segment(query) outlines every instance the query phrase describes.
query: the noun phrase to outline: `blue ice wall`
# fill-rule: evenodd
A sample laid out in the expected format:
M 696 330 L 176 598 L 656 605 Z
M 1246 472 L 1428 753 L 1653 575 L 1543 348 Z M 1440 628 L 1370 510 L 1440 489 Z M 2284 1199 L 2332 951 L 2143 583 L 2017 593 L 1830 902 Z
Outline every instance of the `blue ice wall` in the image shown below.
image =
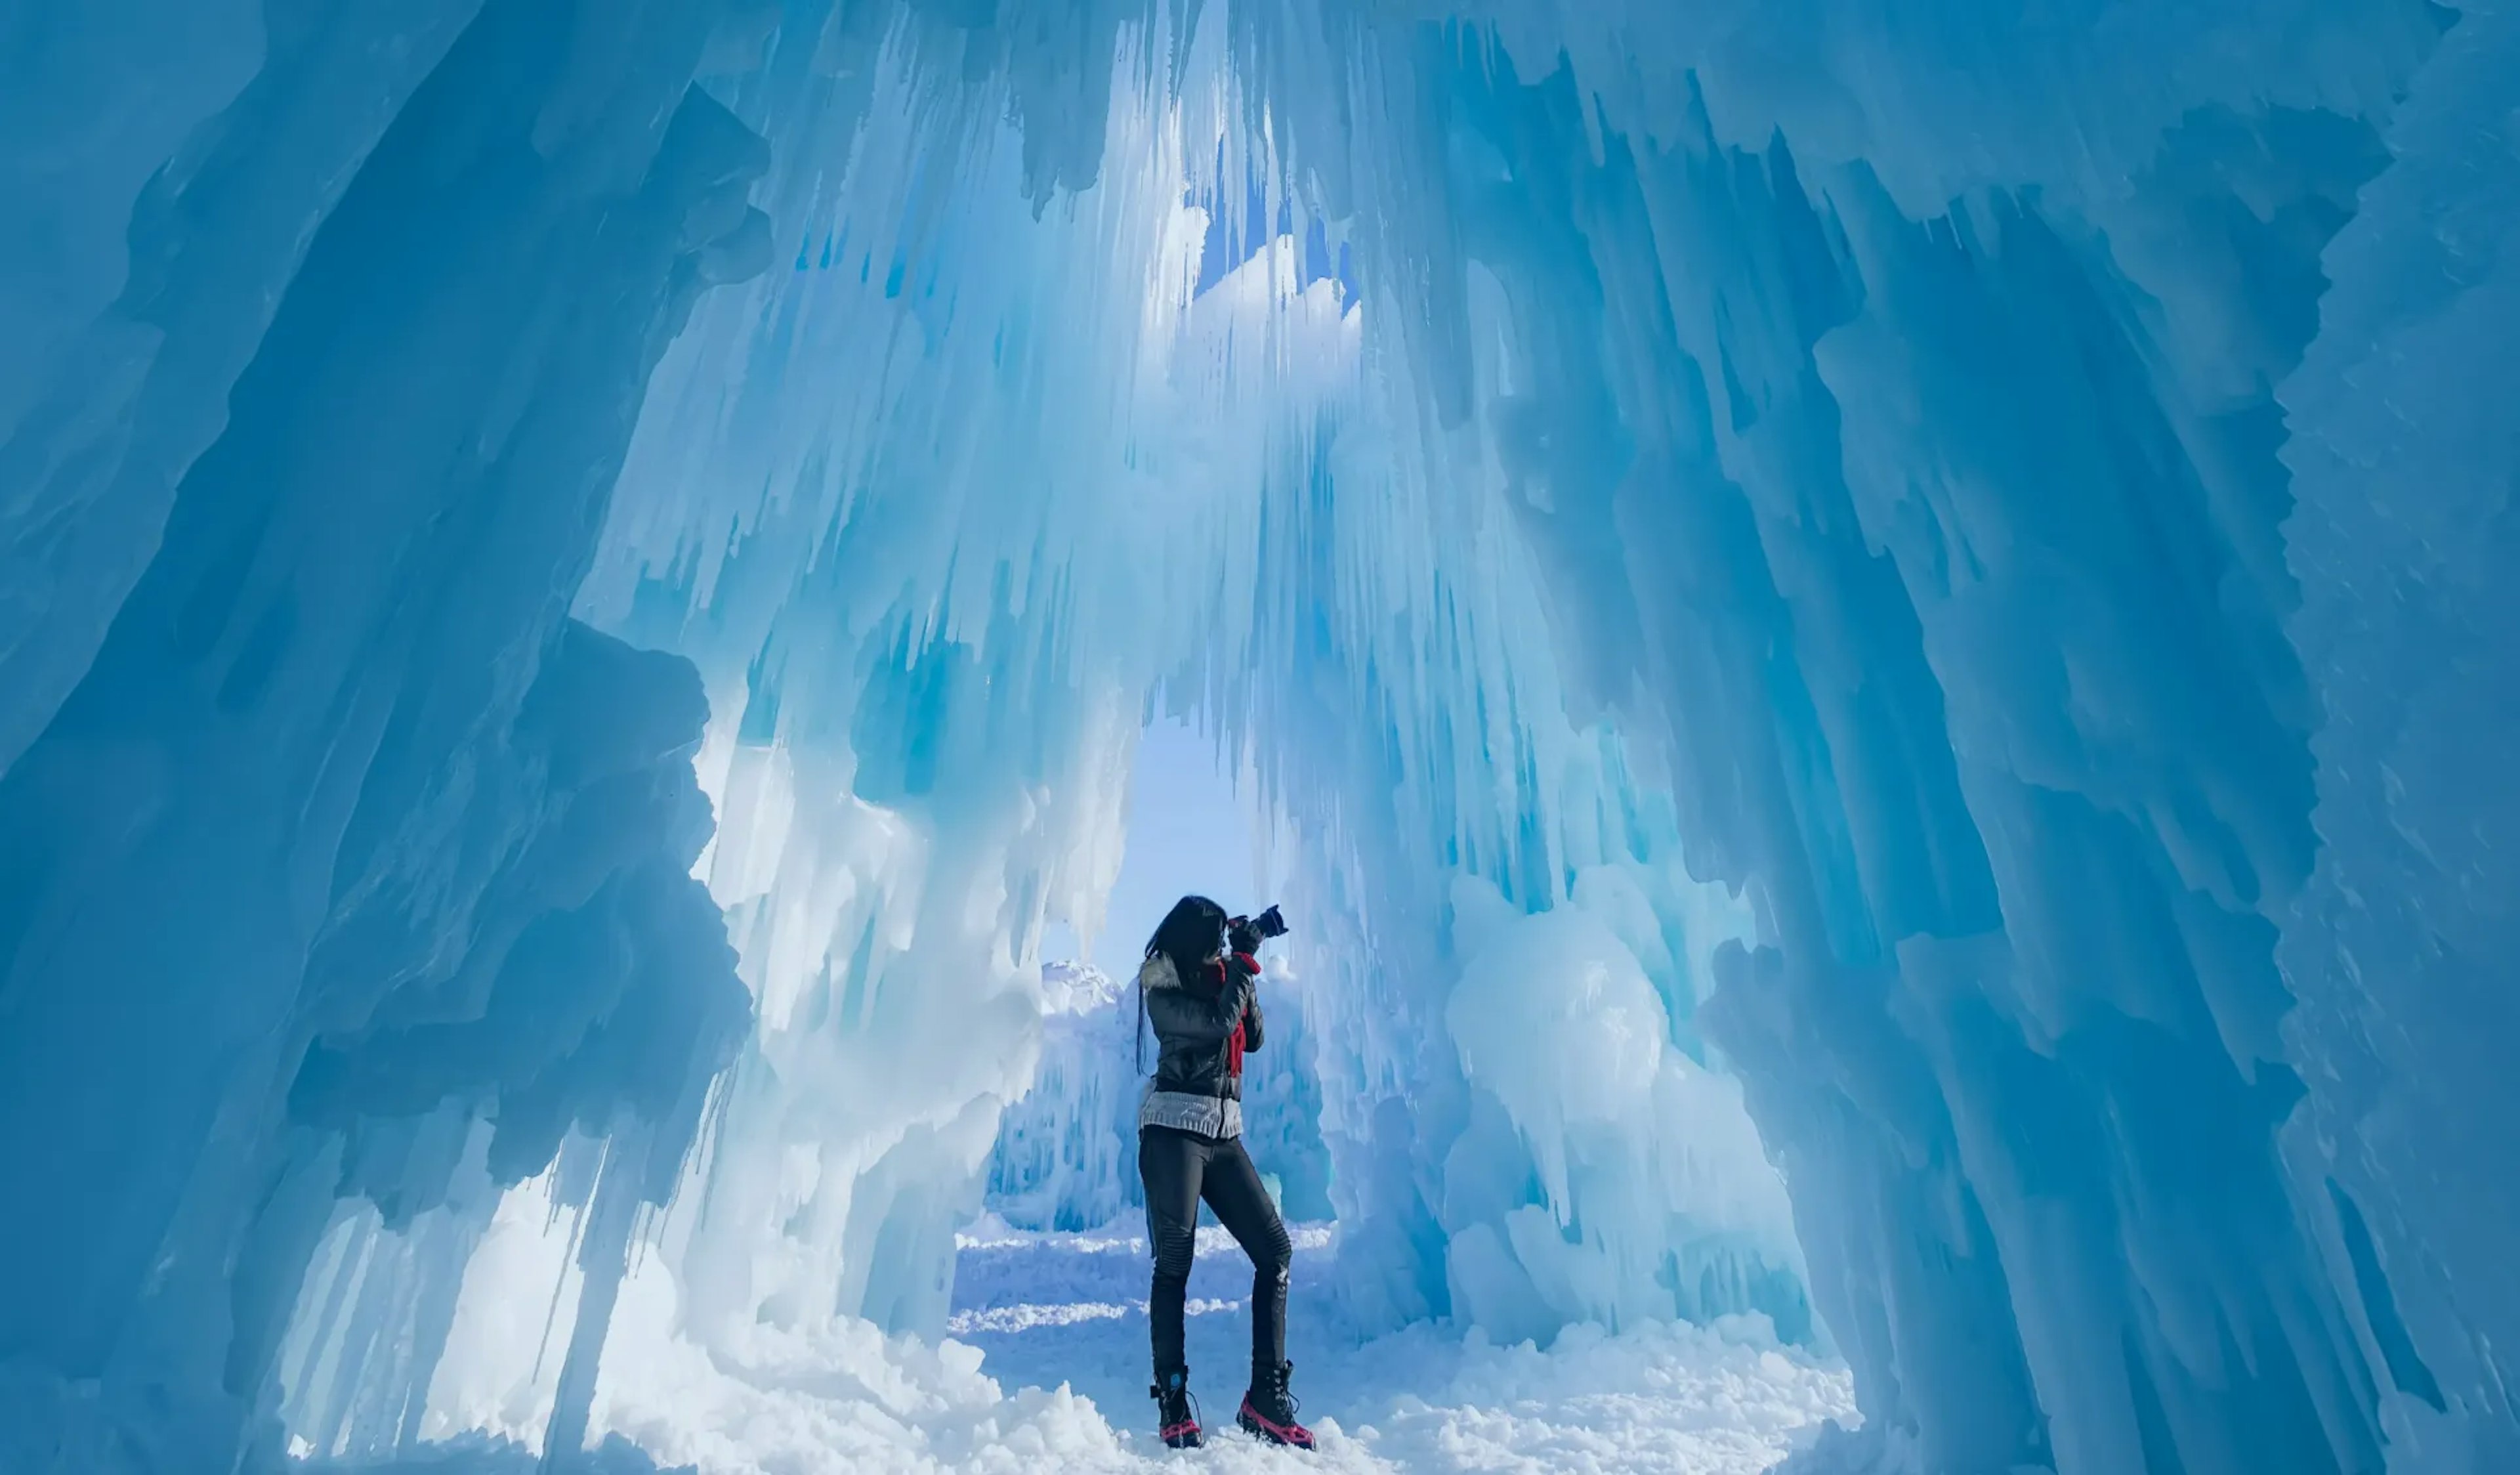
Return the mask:
M 2394 1406 L 2393 1442 L 2408 1466 L 2486 1470 L 2520 1464 L 2507 1361 L 2520 1303 L 2509 1238 L 2520 1214 L 2511 1157 L 2515 1101 L 2501 1044 L 2514 1031 L 2513 799 L 2504 740 L 2520 708 L 2510 576 L 2520 473 L 2506 405 L 2520 371 L 2510 325 L 2520 313 L 2520 170 L 2509 130 L 2520 79 L 2520 12 L 2494 3 L 2467 7 L 2415 82 L 2385 136 L 2393 161 L 2327 247 L 2319 334 L 2278 392 L 2290 432 L 2282 451 L 2296 502 L 2284 528 L 2286 563 L 2302 591 L 2286 626 L 2324 718 L 2315 739 L 2318 858 L 2283 920 L 2277 955 L 2296 1003 L 2284 1033 L 2310 1091 L 2285 1139 L 2305 1183 L 2322 1179 L 2335 1219 L 2322 1222 L 2325 1256 L 2370 1329 L 2374 1373 Z M 2500 139 L 2473 119 L 2503 117 Z
M 2491 1372 L 2447 1395 L 2391 1282 L 2433 1279 L 2430 1243 L 2501 1241 L 2496 1148 L 2365 1135 L 2395 1116 L 2383 1056 L 2411 1080 L 2455 1058 L 2396 1043 L 2408 953 L 2374 973 L 2323 930 L 2374 927 L 2345 874 L 2389 874 L 2371 944 L 2429 952 L 2431 929 L 2498 914 L 2487 867 L 2429 900 L 2347 836 L 2356 762 L 2396 824 L 2421 827 L 2372 734 L 2421 731 L 2432 772 L 2492 731 L 2501 657 L 2453 633 L 2489 610 L 2409 539 L 2492 543 L 2498 458 L 2467 457 L 2459 414 L 2492 415 L 2508 368 L 2444 325 L 2505 323 L 2491 237 L 2509 152 L 2497 141 L 2407 176 L 2396 129 L 2431 84 L 2482 118 L 2496 19 L 2427 7 L 2288 8 L 2280 40 L 2258 8 L 2089 12 L 2055 32 L 1998 18 L 1773 8 L 1629 14 L 1597 26 L 1500 9 L 1494 31 L 1354 23 L 1393 112 L 1372 149 L 1302 141 L 1304 112 L 1277 115 L 1328 198 L 1418 191 L 1363 252 L 1367 300 L 1401 296 L 1434 403 L 1487 438 L 1544 576 L 1573 704 L 1612 709 L 1632 740 L 1659 730 L 1693 868 L 1745 887 L 1764 914 L 1759 945 L 1728 951 L 1705 1024 L 1749 1079 L 1755 1116 L 1786 1170 L 1821 1309 L 1855 1362 L 1873 1432 L 1934 1470 L 2363 1470 L 2393 1459 L 2490 1469 L 2511 1417 Z M 2459 650 L 2458 710 L 2419 723 L 2357 611 L 2414 580 L 2409 622 Z M 2365 1188 L 2437 1150 L 2458 1158 L 2425 1217 L 2375 1231 L 2336 1169 Z M 2292 506 L 2306 455 L 2332 477 L 2359 557 L 2343 565 Z M 2416 402 L 2453 405 L 2419 470 L 2395 396 L 2363 389 L 2383 361 Z M 2436 1306 L 2440 1356 L 2464 1365 L 2499 1313 Z M 1502 317 L 1516 389 L 1492 397 L 1466 368 Z M 2481 1080 L 2445 1120 L 2506 1122 Z M 1260 15 L 1252 50 L 1281 56 L 1308 38 Z M 2304 666 L 2333 654 L 2371 672 L 2342 684 Z M 2380 306 L 2402 269 L 2423 307 Z M 2354 266 L 2370 282 L 2338 300 L 2329 275 Z
M 485 6 L 278 8 L 258 34 L 249 12 L 193 48 L 194 10 L 84 12 L 9 32 L 11 159 L 40 176 L 7 274 L 31 266 L 47 310 L 9 342 L 7 748 L 0 797 L 0 1137 L 14 1206 L 0 1230 L 0 1463 L 13 1470 L 176 1469 L 279 1448 L 269 1373 L 307 1259 L 337 1198 L 366 1197 L 397 1222 L 441 1201 L 464 1171 L 507 1181 L 542 1170 L 570 1129 L 612 1143 L 599 1226 L 664 1198 L 748 1011 L 715 909 L 686 872 L 709 826 L 688 764 L 706 708 L 688 662 L 631 650 L 565 618 L 652 364 L 701 290 L 759 266 L 765 238 L 743 201 L 761 142 L 688 84 L 712 23 L 707 7 L 658 7 L 636 36 L 612 35 L 574 6 L 495 0 Z M 495 1120 L 485 1159 L 464 1169 L 472 1120 Z M 128 242 L 127 270 L 89 255 L 107 231 Z M 600 1334 L 571 1347 L 588 1384 Z

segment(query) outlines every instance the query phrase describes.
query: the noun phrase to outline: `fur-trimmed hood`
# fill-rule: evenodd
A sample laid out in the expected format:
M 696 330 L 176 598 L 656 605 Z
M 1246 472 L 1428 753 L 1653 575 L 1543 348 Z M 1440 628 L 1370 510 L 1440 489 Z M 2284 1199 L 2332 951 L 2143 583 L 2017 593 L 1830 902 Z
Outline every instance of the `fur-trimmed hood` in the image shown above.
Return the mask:
M 1153 991 L 1182 989 L 1185 982 L 1169 954 L 1158 951 L 1145 960 L 1138 975 L 1138 982 L 1143 991 Z M 1239 965 L 1238 971 L 1248 976 L 1258 976 L 1262 971 L 1259 963 L 1248 954 L 1229 953 L 1210 960 L 1205 966 L 1213 981 L 1223 983 L 1226 971 L 1222 966 L 1229 956 Z

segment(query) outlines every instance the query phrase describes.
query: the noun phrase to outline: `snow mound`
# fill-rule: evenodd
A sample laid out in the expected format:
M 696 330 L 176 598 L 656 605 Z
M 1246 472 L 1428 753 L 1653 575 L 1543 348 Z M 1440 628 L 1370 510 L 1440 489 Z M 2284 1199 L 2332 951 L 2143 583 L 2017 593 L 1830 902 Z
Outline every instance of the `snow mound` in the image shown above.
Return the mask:
M 1091 1014 L 1116 1004 L 1122 993 L 1121 986 L 1089 962 L 1047 961 L 1041 967 L 1042 1012 L 1046 1018 Z

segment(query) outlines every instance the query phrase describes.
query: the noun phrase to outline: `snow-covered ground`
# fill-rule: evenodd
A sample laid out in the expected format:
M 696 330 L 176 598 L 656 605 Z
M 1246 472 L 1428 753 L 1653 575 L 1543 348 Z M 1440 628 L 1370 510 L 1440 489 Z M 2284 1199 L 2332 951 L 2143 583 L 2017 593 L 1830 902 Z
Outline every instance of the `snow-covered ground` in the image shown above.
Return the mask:
M 1719 1330 L 1658 1324 L 1614 1335 L 1579 1327 L 1545 1352 L 1421 1326 L 1356 1346 L 1324 1292 L 1331 1229 L 1299 1225 L 1289 1349 L 1306 1416 L 1323 1438 L 1322 1457 L 1303 1466 L 1345 1471 L 1670 1472 L 1674 1475 L 1742 1475 L 1765 1470 L 1830 1417 L 1853 1422 L 1851 1389 L 1845 1372 L 1777 1349 L 1755 1324 L 1735 1323 Z M 1144 1238 L 1122 1230 L 1081 1235 L 1033 1235 L 985 1226 L 963 1236 L 952 1336 L 982 1351 L 984 1371 L 1009 1386 L 1070 1387 L 1119 1427 L 1118 1444 L 1136 1465 L 1162 1469 L 1180 1463 L 1148 1437 L 1147 1251 Z M 1211 1429 L 1230 1426 L 1248 1368 L 1248 1266 L 1222 1229 L 1202 1228 L 1188 1330 L 1194 1384 Z M 1194 1458 L 1223 1470 L 1287 1469 L 1297 1457 L 1262 1449 L 1231 1433 Z
M 1669 1475 L 1753 1475 L 1813 1437 L 1825 1418 L 1854 1419 L 1848 1374 L 1770 1344 L 1752 1322 L 1714 1330 L 1654 1324 L 1612 1335 L 1579 1327 L 1545 1352 L 1423 1325 L 1359 1345 L 1341 1325 L 1326 1290 L 1332 1230 L 1299 1225 L 1289 1348 L 1306 1415 L 1323 1444 L 1310 1458 L 1262 1447 L 1230 1430 L 1248 1365 L 1247 1264 L 1220 1229 L 1202 1229 L 1188 1329 L 1194 1386 L 1217 1441 L 1195 1454 L 1166 1452 L 1150 1438 L 1146 1310 L 1148 1260 L 1144 1239 L 1125 1231 L 1037 1235 L 987 1222 L 962 1237 L 951 1335 L 941 1347 L 879 1339 L 860 1322 L 854 1335 L 811 1340 L 768 1334 L 740 1350 L 711 1356 L 671 1335 L 670 1280 L 644 1270 L 626 1286 L 596 1409 L 597 1428 L 632 1441 L 660 1467 L 695 1466 L 704 1475 L 1039 1475 L 1044 1471 L 1391 1472 L 1665 1472 Z M 527 1452 L 469 1436 L 394 1464 L 320 1468 L 501 1475 L 532 1469 Z M 652 1459 L 617 1443 L 593 1464 L 607 1475 L 646 1475 Z M 517 1433 L 524 1422 L 484 1409 L 475 1415 Z

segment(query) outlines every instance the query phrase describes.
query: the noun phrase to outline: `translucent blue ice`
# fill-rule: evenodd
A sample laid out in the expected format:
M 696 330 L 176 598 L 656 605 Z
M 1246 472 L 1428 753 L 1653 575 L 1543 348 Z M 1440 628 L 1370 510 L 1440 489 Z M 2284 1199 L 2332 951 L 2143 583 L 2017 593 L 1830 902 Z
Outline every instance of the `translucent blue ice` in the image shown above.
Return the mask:
M 958 1231 L 986 1210 L 1075 1227 L 1128 1211 L 1126 999 L 1044 985 L 1045 941 L 1144 933 L 1113 911 L 1134 754 L 1151 719 L 1191 721 L 1263 818 L 1252 865 L 1294 922 L 1253 1090 L 1289 1209 L 1336 1216 L 1339 1303 L 1362 1333 L 1427 1319 L 1546 1342 L 1569 1325 L 1748 1314 L 1853 1366 L 1868 1425 L 1808 1461 L 1958 1475 L 2492 1475 L 2520 1466 L 2515 1077 L 2514 511 L 2520 467 L 2520 17 L 2506 0 L 2079 0 L 2040 7 L 1877 0 L 88 0 L 0 21 L 0 1468 L 121 1475 L 388 1452 L 475 1426 L 574 1450 L 598 1431 L 602 1360 L 943 1331 Z

